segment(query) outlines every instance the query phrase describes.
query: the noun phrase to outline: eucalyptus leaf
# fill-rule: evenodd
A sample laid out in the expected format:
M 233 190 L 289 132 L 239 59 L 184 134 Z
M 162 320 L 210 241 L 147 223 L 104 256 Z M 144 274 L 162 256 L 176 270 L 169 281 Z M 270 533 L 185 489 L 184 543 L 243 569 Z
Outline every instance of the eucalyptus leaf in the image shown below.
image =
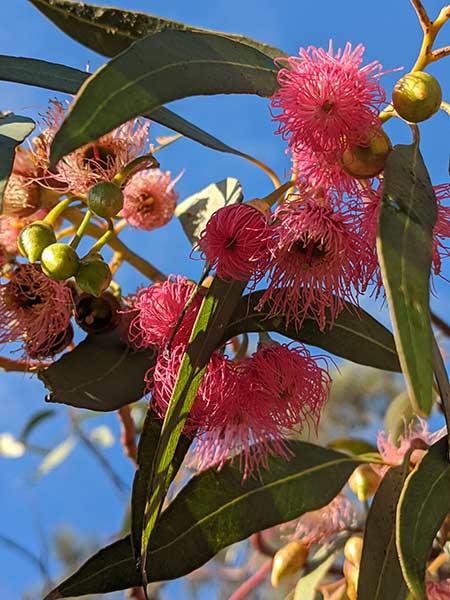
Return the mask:
M 336 557 L 333 553 L 320 565 L 310 572 L 299 579 L 296 585 L 293 597 L 293 600 L 314 600 L 317 596 L 317 589 L 320 583 L 325 576 L 332 565 Z
M 156 352 L 152 349 L 135 352 L 121 341 L 118 332 L 114 332 L 108 334 L 90 335 L 73 350 L 65 354 L 48 368 L 39 372 L 38 376 L 50 391 L 47 401 L 66 404 L 78 408 L 85 408 L 98 411 L 112 411 L 138 400 L 144 395 L 144 374 L 155 364 Z
M 219 182 L 211 184 L 205 188 L 182 201 L 177 207 L 174 214 L 179 218 L 186 236 L 192 244 L 197 243 L 201 233 L 204 229 L 212 214 L 218 209 L 230 204 L 234 204 L 242 202 L 243 198 L 242 186 L 238 180 L 232 177 L 229 177 Z
M 51 151 L 51 162 L 54 166 L 62 157 L 79 147 L 95 140 L 131 118 L 158 108 L 171 101 L 187 97 L 227 93 L 240 93 L 255 94 L 268 97 L 272 95 L 277 85 L 277 69 L 270 58 L 250 46 L 213 34 L 184 31 L 166 30 L 138 41 L 98 70 L 84 83 L 65 121 L 55 136 Z
M 450 511 L 450 464 L 447 457 L 448 447 L 447 439 L 443 438 L 434 444 L 408 477 L 403 488 L 397 510 L 397 546 L 404 577 L 412 594 L 420 600 L 426 600 L 425 583 L 425 573 L 427 563 L 434 538 L 446 516 Z
M 358 600 L 404 600 L 409 592 L 404 580 L 396 548 L 395 537 L 396 510 L 402 487 L 408 474 L 409 460 L 409 454 L 404 466 L 392 468 L 385 474 L 371 504 L 365 527 L 362 555 L 358 580 Z
M 127 49 L 133 42 L 149 35 L 169 29 L 180 30 L 186 30 L 212 33 L 233 39 L 253 47 L 273 58 L 285 55 L 282 51 L 274 47 L 239 34 L 220 32 L 187 25 L 183 23 L 157 16 L 136 11 L 129 11 L 118 8 L 101 6 L 68 0 L 28 0 L 65 33 L 77 41 L 100 54 L 112 57 Z
M 4 113 L 0 115 L 0 213 L 2 209 L 3 194 L 13 167 L 16 147 L 23 142 L 34 129 L 36 125 L 32 119 L 10 113 Z
M 264 306 L 260 311 L 256 309 L 265 291 L 259 291 L 243 297 L 237 306 L 222 338 L 222 343 L 241 333 L 250 332 L 272 331 L 313 346 L 317 346 L 329 352 L 357 363 L 395 372 L 400 370 L 394 339 L 390 331 L 362 309 L 347 302 L 343 311 L 335 318 L 333 327 L 321 331 L 316 321 L 312 319 L 306 319 L 298 331 L 293 324 L 286 324 L 285 316 L 281 315 L 274 317 L 270 316 L 269 306 Z
M 34 481 L 46 475 L 53 470 L 68 458 L 76 444 L 76 439 L 72 436 L 69 437 L 59 444 L 48 453 L 39 465 L 34 475 Z
M 416 413 L 429 416 L 432 406 L 433 362 L 432 357 L 432 333 L 429 304 L 433 228 L 437 218 L 437 206 L 432 184 L 418 147 L 414 145 L 397 145 L 389 155 L 385 166 L 383 194 L 379 220 L 377 246 L 398 353 L 405 377 L 410 398 Z
M 89 77 L 88 73 L 64 65 L 33 59 L 0 55 L 0 79 L 72 94 L 76 94 L 83 82 Z M 164 107 L 160 107 L 143 115 L 158 123 L 176 131 L 188 138 L 214 150 L 221 152 L 244 156 L 242 152 L 226 144 L 182 117 Z
M 33 414 L 28 420 L 22 430 L 20 437 L 21 442 L 26 443 L 29 437 L 34 430 L 41 424 L 46 421 L 50 418 L 56 415 L 56 411 L 53 409 L 44 409 Z
M 242 482 L 238 456 L 234 462 L 229 462 L 219 471 L 213 467 L 193 477 L 161 515 L 151 535 L 147 563 L 148 581 L 161 581 L 180 577 L 199 567 L 226 546 L 246 538 L 253 533 L 292 520 L 307 512 L 323 507 L 337 495 L 360 460 L 335 451 L 304 442 L 291 442 L 292 458 L 288 461 L 280 457 L 269 457 L 268 470 L 262 470 L 259 479 L 249 478 Z M 105 548 L 91 558 L 74 574 L 57 587 L 46 600 L 114 591 L 140 585 L 142 581 L 135 565 L 129 536 Z

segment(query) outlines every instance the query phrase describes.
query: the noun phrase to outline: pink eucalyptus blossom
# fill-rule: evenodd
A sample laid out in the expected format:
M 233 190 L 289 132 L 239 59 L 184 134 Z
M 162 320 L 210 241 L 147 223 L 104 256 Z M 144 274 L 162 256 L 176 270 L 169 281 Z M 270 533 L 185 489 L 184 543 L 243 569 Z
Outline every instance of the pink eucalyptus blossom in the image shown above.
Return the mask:
M 446 579 L 438 582 L 426 582 L 426 592 L 428 600 L 450 600 L 450 579 Z
M 174 213 L 178 196 L 174 189 L 175 185 L 179 178 L 171 179 L 170 171 L 164 172 L 158 169 L 153 169 L 139 172 L 131 178 L 124 189 L 124 204 L 121 215 L 134 227 L 146 230 L 152 230 L 161 227 L 170 221 Z
M 145 347 L 153 345 L 161 345 L 167 343 L 171 337 L 185 307 L 187 303 L 191 298 L 195 288 L 194 284 L 181 276 L 170 276 L 167 280 L 161 283 L 156 283 L 146 288 L 141 289 L 137 292 L 132 310 L 133 314 L 129 332 L 129 339 L 134 344 L 140 344 Z M 176 338 L 178 342 L 187 343 L 201 303 L 201 293 L 198 293 L 179 324 Z
M 273 117 L 279 124 L 277 132 L 287 141 L 292 151 L 306 146 L 314 152 L 343 152 L 348 145 L 366 143 L 370 132 L 376 132 L 380 125 L 378 114 L 385 99 L 385 94 L 378 81 L 381 74 L 381 65 L 376 61 L 362 67 L 364 48 L 361 44 L 352 49 L 351 43 L 347 43 L 343 51 L 339 49 L 335 55 L 330 41 L 328 50 L 311 46 L 306 49 L 301 48 L 298 57 L 280 58 L 276 61 L 281 67 L 278 73 L 279 88 L 272 97 L 272 108 L 282 111 Z
M 33 358 L 38 358 L 51 356 L 61 349 L 61 343 L 66 339 L 69 330 L 73 304 L 71 291 L 67 285 L 46 277 L 38 266 L 30 264 L 20 264 L 11 272 L 9 281 L 0 285 L 0 343 L 20 342 L 25 354 Z
M 306 199 L 302 201 L 293 201 L 281 206 L 275 213 L 277 242 L 273 247 L 269 275 L 269 286 L 260 303 L 260 309 L 266 302 L 271 315 L 285 315 L 286 321 L 293 322 L 298 329 L 306 318 L 316 319 L 321 329 L 325 328 L 328 321 L 331 326 L 335 318 L 344 307 L 344 300 L 357 303 L 359 294 L 364 291 L 368 281 L 367 269 L 365 260 L 369 253 L 369 248 L 360 235 L 358 218 L 352 211 L 336 210 L 323 200 Z
M 263 276 L 268 264 L 270 255 L 269 250 L 272 234 L 266 218 L 260 210 L 247 204 L 235 204 L 222 207 L 212 215 L 200 237 L 198 244 L 204 257 L 216 270 L 218 276 L 223 279 L 246 280 L 250 278 L 257 279 Z

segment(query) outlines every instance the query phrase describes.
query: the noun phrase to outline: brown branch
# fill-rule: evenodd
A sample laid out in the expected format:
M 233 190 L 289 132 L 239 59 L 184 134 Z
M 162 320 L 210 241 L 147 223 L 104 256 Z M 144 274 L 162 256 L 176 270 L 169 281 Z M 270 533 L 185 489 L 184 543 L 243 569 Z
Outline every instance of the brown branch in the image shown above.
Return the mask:
M 246 581 L 230 596 L 229 600 L 242 600 L 249 596 L 260 583 L 262 583 L 272 568 L 273 558 L 262 565 L 259 570 Z
M 418 19 L 423 31 L 426 33 L 431 26 L 431 21 L 421 1 L 422 0 L 411 0 L 411 4 L 412 4 L 416 12 Z
M 272 557 L 275 555 L 276 551 L 269 546 L 266 542 L 261 532 L 256 532 L 258 533 L 253 534 L 250 538 L 251 543 L 256 550 L 262 554 L 266 556 Z
M 7 372 L 32 372 L 47 367 L 48 363 L 39 362 L 31 361 L 24 361 L 11 359 L 0 355 L 0 370 Z
M 438 60 L 447 56 L 450 56 L 450 46 L 446 46 L 435 50 L 431 52 L 431 53 L 429 57 L 429 62 L 434 62 Z
M 130 407 L 127 405 L 117 410 L 120 423 L 121 431 L 121 443 L 125 454 L 133 463 L 135 467 L 137 464 L 137 456 L 136 433 L 135 424 L 131 414 Z
M 450 338 L 450 325 L 448 324 L 437 315 L 434 312 L 430 311 L 431 319 L 432 323 L 445 335 Z

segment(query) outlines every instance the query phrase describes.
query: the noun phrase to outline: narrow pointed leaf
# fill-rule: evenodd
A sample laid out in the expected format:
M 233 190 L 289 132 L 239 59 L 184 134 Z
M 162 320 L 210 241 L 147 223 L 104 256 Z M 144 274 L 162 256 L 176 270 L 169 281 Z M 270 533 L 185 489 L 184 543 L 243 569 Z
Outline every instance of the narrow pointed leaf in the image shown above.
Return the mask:
M 347 302 L 346 307 L 334 320 L 333 328 L 321 331 L 316 321 L 307 318 L 298 331 L 293 324 L 286 325 L 285 315 L 273 317 L 269 316 L 269 309 L 264 307 L 257 312 L 256 308 L 265 291 L 259 291 L 243 297 L 237 307 L 224 333 L 222 340 L 224 342 L 236 335 L 247 332 L 272 331 L 311 345 L 319 347 L 335 355 L 352 361 L 356 363 L 396 372 L 400 370 L 394 339 L 390 331 L 363 310 Z
M 436 200 L 430 178 L 417 145 L 397 145 L 390 154 L 385 166 L 383 195 L 379 221 L 377 246 L 399 358 L 405 377 L 410 397 L 416 412 L 423 415 L 429 415 L 432 405 L 433 364 L 432 359 L 432 332 L 429 307 L 429 284 L 432 256 L 432 234 L 437 215 Z
M 374 498 L 367 518 L 364 535 L 363 550 L 358 581 L 358 600 L 404 600 L 408 594 L 408 590 L 402 574 L 396 546 L 395 537 L 396 510 L 402 488 L 408 473 L 409 455 L 405 466 L 392 468 L 386 473 Z
M 145 13 L 66 0 L 31 0 L 29 1 L 65 33 L 77 41 L 100 54 L 112 57 L 127 49 L 133 42 L 149 35 L 169 29 L 180 30 L 186 30 L 212 33 L 233 39 L 253 47 L 273 58 L 285 55 L 282 51 L 269 45 L 239 34 L 225 33 L 187 25 L 173 20 Z
M 194 476 L 162 514 L 151 536 L 147 561 L 148 581 L 166 580 L 180 577 L 199 567 L 226 546 L 246 538 L 253 533 L 299 517 L 306 512 L 320 508 L 332 500 L 339 492 L 354 469 L 361 461 L 338 452 L 305 442 L 291 443 L 293 457 L 288 461 L 276 456 L 269 459 L 269 468 L 261 472 L 261 478 L 242 481 L 238 458 L 232 463 L 228 463 L 218 472 L 214 467 Z M 138 573 L 135 569 L 129 536 L 104 549 L 90 559 L 73 575 L 57 587 L 47 600 L 123 589 L 142 583 Z
M 120 340 L 116 331 L 110 334 L 90 335 L 73 350 L 65 354 L 48 368 L 38 373 L 39 377 L 50 391 L 47 401 L 66 404 L 71 406 L 99 411 L 112 411 L 138 400 L 144 395 L 144 374 L 154 363 L 157 354 L 151 349 L 140 352 L 134 352 Z
M 22 143 L 34 129 L 35 125 L 34 121 L 30 118 L 17 115 L 12 113 L 0 114 L 0 213 L 2 209 L 2 204 L 3 194 L 13 167 L 16 147 Z
M 56 135 L 52 145 L 51 158 L 54 165 L 66 154 L 110 131 L 127 120 L 160 107 L 170 101 L 191 96 L 230 93 L 248 93 L 271 97 L 277 85 L 277 69 L 271 59 L 254 48 L 217 35 L 184 31 L 167 30 L 138 41 L 124 52 L 99 69 L 83 85 L 64 123 Z
M 223 330 L 226 326 L 245 288 L 245 282 L 227 283 L 216 277 L 203 300 L 182 361 L 179 370 L 160 435 L 150 476 L 150 488 L 147 498 L 141 547 L 144 569 L 147 556 L 147 547 L 170 482 L 169 472 L 172 468 L 171 464 L 185 423 L 199 388 L 211 356 L 218 344 Z
M 0 80 L 15 82 L 72 94 L 76 94 L 83 82 L 89 77 L 88 73 L 64 65 L 33 59 L 0 55 Z M 145 114 L 146 117 L 179 133 L 188 138 L 214 150 L 241 156 L 242 152 L 224 143 L 218 139 L 172 111 L 164 107 L 160 107 Z
M 293 595 L 292 600 L 315 600 L 317 596 L 317 589 L 321 582 L 331 567 L 335 559 L 335 555 L 333 554 L 312 571 L 299 579 L 298 583 L 296 585 Z
M 26 423 L 21 432 L 20 437 L 20 441 L 23 443 L 27 443 L 29 437 L 34 430 L 41 424 L 50 418 L 56 415 L 56 411 L 53 409 L 46 409 L 34 413 Z
M 426 600 L 425 585 L 424 581 L 426 568 L 434 538 L 446 516 L 450 511 L 450 464 L 447 457 L 448 445 L 447 439 L 443 438 L 434 444 L 406 480 L 400 499 L 397 511 L 397 545 L 404 577 L 413 595 L 421 600 Z

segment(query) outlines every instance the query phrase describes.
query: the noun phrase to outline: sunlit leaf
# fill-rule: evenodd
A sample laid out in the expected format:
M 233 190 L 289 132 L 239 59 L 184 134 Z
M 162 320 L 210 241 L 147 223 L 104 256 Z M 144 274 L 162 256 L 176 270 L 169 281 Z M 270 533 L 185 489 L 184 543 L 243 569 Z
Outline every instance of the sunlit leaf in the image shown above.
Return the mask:
M 62 463 L 67 458 L 74 448 L 76 444 L 76 440 L 74 437 L 70 436 L 60 444 L 53 448 L 45 457 L 38 467 L 34 475 L 34 479 L 36 480 L 46 475 Z

